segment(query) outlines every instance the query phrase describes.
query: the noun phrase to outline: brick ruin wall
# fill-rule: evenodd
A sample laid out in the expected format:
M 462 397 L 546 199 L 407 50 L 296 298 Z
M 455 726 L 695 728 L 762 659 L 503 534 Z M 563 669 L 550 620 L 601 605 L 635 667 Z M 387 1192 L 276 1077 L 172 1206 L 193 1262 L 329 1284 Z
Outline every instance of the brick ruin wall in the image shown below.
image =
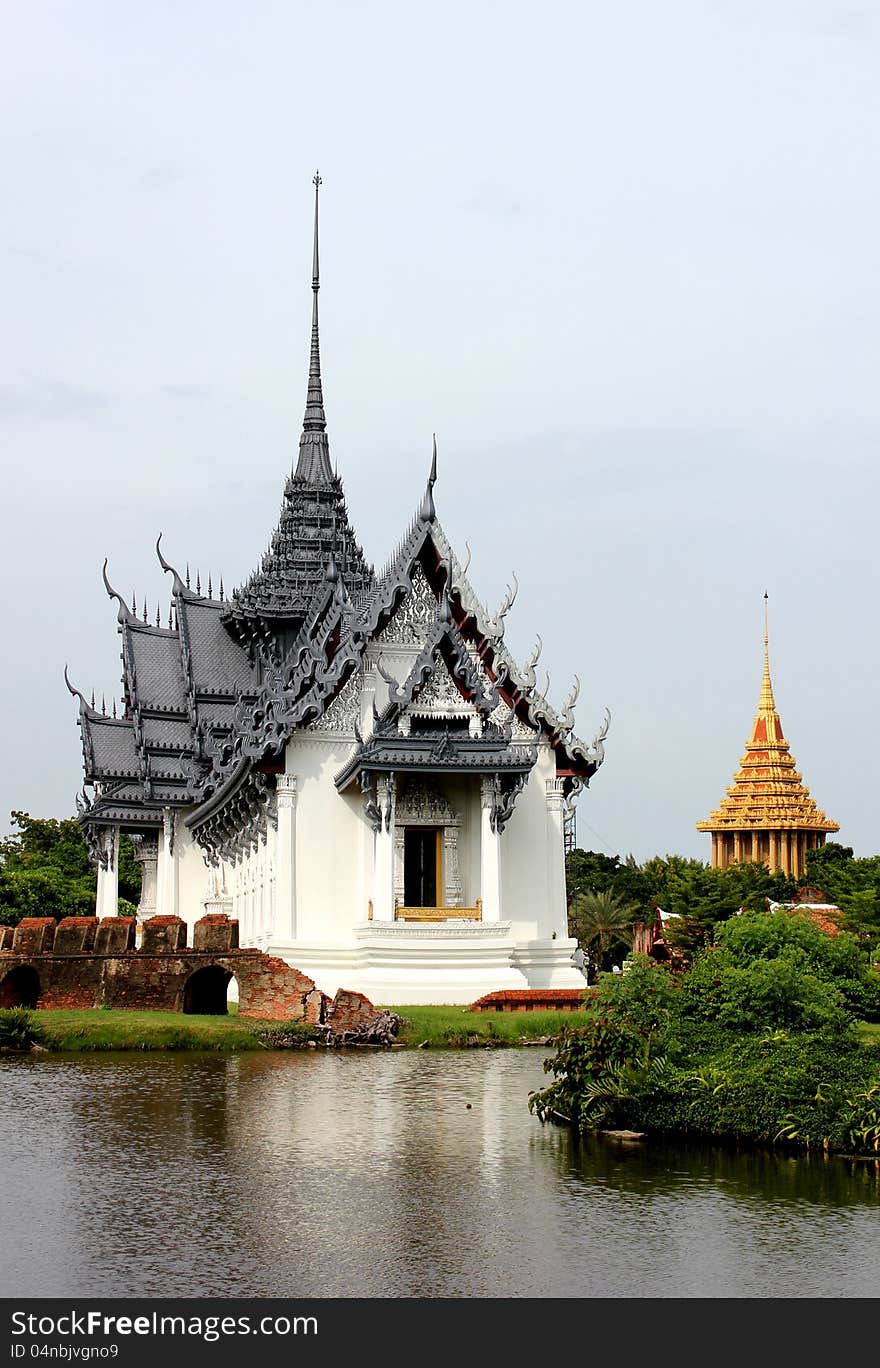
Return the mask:
M 378 1012 L 363 995 L 340 989 L 333 1002 L 306 976 L 283 960 L 254 949 L 238 948 L 238 921 L 212 913 L 195 923 L 192 948 L 187 946 L 187 924 L 177 917 L 157 916 L 143 923 L 141 945 L 136 949 L 136 918 L 67 917 L 57 923 L 54 918 L 25 918 L 14 928 L 0 926 L 0 1008 L 20 1004 L 23 985 L 37 988 L 36 1009 L 82 1009 L 101 1008 L 179 1011 L 196 1011 L 208 1001 L 210 1010 L 224 1011 L 227 976 L 234 976 L 239 987 L 238 1015 L 280 1021 L 295 1019 L 312 1024 L 330 1022 L 335 1030 L 351 1029 L 373 1019 Z

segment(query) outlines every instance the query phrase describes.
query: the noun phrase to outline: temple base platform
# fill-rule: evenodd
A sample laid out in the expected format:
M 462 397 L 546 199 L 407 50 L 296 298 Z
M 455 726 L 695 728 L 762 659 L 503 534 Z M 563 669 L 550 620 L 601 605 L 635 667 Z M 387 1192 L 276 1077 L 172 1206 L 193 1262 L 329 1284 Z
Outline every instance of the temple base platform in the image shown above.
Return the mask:
M 315 981 L 322 991 L 332 997 L 340 987 L 360 992 L 381 1006 L 416 1005 L 467 1005 L 486 994 L 506 990 L 565 988 L 585 988 L 585 979 L 572 960 L 578 942 L 568 938 L 526 941 L 514 940 L 509 922 L 487 923 L 454 921 L 425 924 L 372 921 L 355 926 L 351 941 L 331 946 L 297 941 L 286 944 L 273 941 L 268 952 L 282 958 Z

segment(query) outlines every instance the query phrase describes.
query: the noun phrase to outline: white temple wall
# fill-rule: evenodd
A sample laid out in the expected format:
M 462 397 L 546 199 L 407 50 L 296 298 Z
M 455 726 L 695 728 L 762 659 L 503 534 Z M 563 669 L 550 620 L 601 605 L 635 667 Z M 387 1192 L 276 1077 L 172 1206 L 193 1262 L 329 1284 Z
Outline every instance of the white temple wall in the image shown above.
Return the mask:
M 178 915 L 186 922 L 188 927 L 188 943 L 192 945 L 192 930 L 196 921 L 204 914 L 204 901 L 208 887 L 208 870 L 203 859 L 203 852 L 184 823 L 191 810 L 177 811 L 172 842 L 168 822 L 159 839 L 157 913 L 164 915 Z
M 297 775 L 296 842 L 296 879 L 297 941 L 338 943 L 351 938 L 353 923 L 367 921 L 372 864 L 363 853 L 364 832 L 372 839 L 359 791 L 339 795 L 333 779 L 350 755 L 352 742 L 346 739 L 296 735 L 287 743 L 286 772 Z
M 541 744 L 538 750 L 538 757 L 502 835 L 502 916 L 513 923 L 512 931 L 515 939 L 535 940 L 566 936 L 566 915 L 564 889 L 561 897 L 548 886 L 548 869 L 565 860 L 561 837 L 557 840 L 547 805 L 546 781 L 555 778 L 555 761 L 549 745 Z

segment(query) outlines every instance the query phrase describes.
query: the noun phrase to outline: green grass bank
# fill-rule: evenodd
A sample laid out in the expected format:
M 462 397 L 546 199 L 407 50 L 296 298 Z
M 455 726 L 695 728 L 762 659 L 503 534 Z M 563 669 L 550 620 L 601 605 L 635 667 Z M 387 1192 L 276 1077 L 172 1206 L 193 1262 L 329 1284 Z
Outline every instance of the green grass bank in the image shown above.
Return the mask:
M 308 1028 L 272 1021 L 240 1017 L 234 1013 L 227 1016 L 182 1015 L 171 1011 L 101 1010 L 35 1011 L 30 1015 L 41 1044 L 51 1051 L 114 1051 L 193 1050 L 227 1051 L 268 1049 L 289 1045 L 291 1028 L 294 1042 L 305 1045 L 312 1034 Z M 566 1026 L 582 1025 L 586 1014 L 567 1012 L 527 1012 L 484 1014 L 453 1006 L 409 1006 L 393 1008 L 404 1020 L 398 1043 L 407 1048 L 476 1048 L 513 1047 L 553 1038 Z

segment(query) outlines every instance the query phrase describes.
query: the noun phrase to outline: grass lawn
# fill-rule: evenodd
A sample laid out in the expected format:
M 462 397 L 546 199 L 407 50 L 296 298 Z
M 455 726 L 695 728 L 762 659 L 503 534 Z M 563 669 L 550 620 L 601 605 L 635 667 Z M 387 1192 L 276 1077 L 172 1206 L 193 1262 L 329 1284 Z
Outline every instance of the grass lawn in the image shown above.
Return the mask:
M 235 1016 L 185 1015 L 177 1012 L 93 1009 L 74 1011 L 35 1011 L 32 1018 L 46 1032 L 45 1044 L 49 1049 L 66 1051 L 87 1050 L 243 1050 L 265 1048 L 255 1034 L 255 1029 L 270 1023 Z
M 261 1041 L 258 1034 L 264 1028 L 278 1028 L 278 1022 L 239 1017 L 233 1010 L 226 1016 L 194 1015 L 162 1011 L 110 1010 L 99 1009 L 72 1011 L 35 1011 L 32 1018 L 45 1031 L 45 1045 L 52 1050 L 251 1050 L 273 1048 L 270 1041 Z M 529 1041 L 544 1041 L 559 1034 L 564 1029 L 582 1026 L 587 1018 L 584 1012 L 534 1011 L 475 1013 L 465 1007 L 412 1005 L 388 1008 L 404 1019 L 398 1042 L 406 1047 L 459 1048 L 517 1046 Z M 863 1045 L 880 1045 L 880 1024 L 860 1023 L 859 1031 Z
M 259 1040 L 258 1031 L 279 1023 L 239 1017 L 235 1011 L 226 1016 L 192 1015 L 163 1011 L 99 1010 L 35 1011 L 32 1017 L 45 1033 L 45 1045 L 51 1050 L 67 1051 L 150 1050 L 250 1050 L 272 1048 L 270 1043 Z M 462 1048 L 480 1046 L 516 1046 L 527 1040 L 545 1039 L 556 1035 L 563 1027 L 583 1024 L 584 1013 L 555 1011 L 500 1013 L 475 1013 L 457 1006 L 409 1006 L 391 1008 L 405 1020 L 399 1039 L 400 1044 L 414 1048 L 425 1042 L 433 1048 Z
M 408 1005 L 389 1008 L 405 1020 L 399 1039 L 404 1045 L 417 1046 L 426 1041 L 431 1047 L 449 1047 L 518 1045 L 525 1040 L 545 1039 L 556 1035 L 566 1026 L 572 1027 L 584 1024 L 587 1015 L 582 1012 L 554 1011 L 530 1011 L 478 1013 L 459 1006 L 430 1006 Z

